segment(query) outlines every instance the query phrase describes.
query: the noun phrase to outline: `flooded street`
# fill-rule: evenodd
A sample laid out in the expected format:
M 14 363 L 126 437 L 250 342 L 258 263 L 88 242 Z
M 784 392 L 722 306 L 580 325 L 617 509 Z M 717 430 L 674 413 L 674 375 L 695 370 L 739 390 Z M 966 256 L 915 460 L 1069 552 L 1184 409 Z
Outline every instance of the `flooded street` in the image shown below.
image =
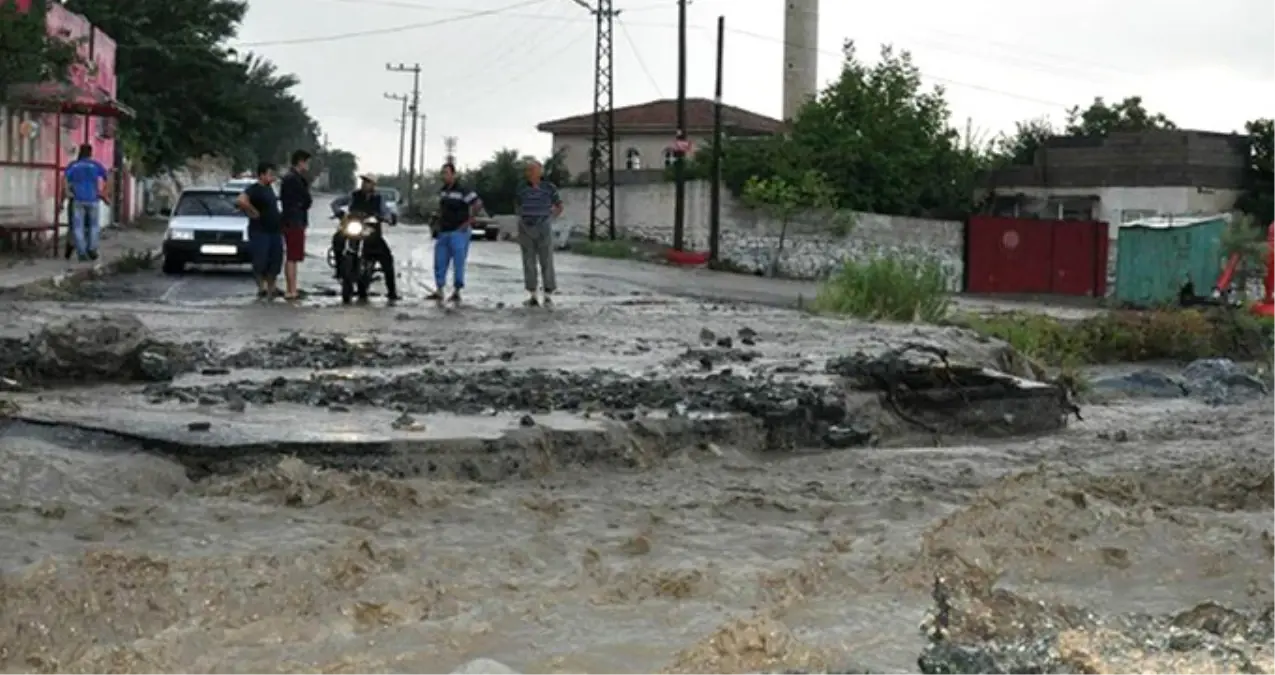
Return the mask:
M 1028 442 L 912 450 L 863 449 L 795 457 L 688 451 L 643 471 L 563 471 L 544 478 L 491 485 L 321 470 L 287 457 L 261 470 L 191 482 L 180 464 L 86 433 L 20 425 L 5 431 L 0 482 L 4 578 L 0 640 L 4 669 L 79 672 L 445 672 L 474 657 L 496 658 L 524 672 L 633 672 L 827 666 L 893 671 L 914 669 L 932 574 L 951 566 L 952 555 L 998 577 L 1004 587 L 1100 612 L 1175 612 L 1209 600 L 1234 608 L 1259 608 L 1271 602 L 1271 485 L 1269 405 L 1221 410 L 1186 404 L 1090 409 L 1092 418 L 1061 435 Z M 758 651 L 746 633 L 773 624 L 792 634 Z M 1122 443 L 1103 439 L 1118 428 L 1129 435 Z
M 137 338 L 129 376 L 99 383 L 110 348 L 93 364 L 75 364 L 50 341 L 8 339 L 5 367 L 38 383 L 6 395 L 0 445 L 0 671 L 9 672 L 448 672 L 476 658 L 496 659 L 519 672 L 914 672 L 930 641 L 919 627 L 935 610 L 940 586 L 981 592 L 989 606 L 1077 617 L 1062 634 L 1030 621 L 1014 630 L 1055 636 L 1068 666 L 1094 672 L 1269 672 L 1272 583 L 1272 403 L 1267 395 L 1217 407 L 1189 398 L 1120 397 L 1083 405 L 1077 420 L 1052 389 L 1008 378 L 1028 375 L 1001 346 L 955 329 L 830 321 L 795 312 L 690 300 L 631 281 L 607 281 L 563 263 L 564 287 L 580 289 L 552 313 L 505 308 L 519 297 L 502 243 L 474 254 L 500 272 L 474 272 L 473 306 L 451 311 L 422 304 L 338 308 L 320 295 L 298 307 L 263 306 L 221 276 L 188 275 L 177 290 L 157 276 L 99 282 L 82 298 L 5 300 L 11 333 L 91 310 L 128 314 Z M 974 370 L 941 369 L 982 400 L 932 394 L 889 350 L 915 341 L 937 346 Z M 1157 621 L 1146 638 L 1111 649 L 1092 646 L 1102 637 L 1144 634 L 1076 628 L 1091 617 Z M 1240 614 L 1258 616 L 1253 642 L 1209 642 L 1238 630 Z M 963 626 L 979 640 L 1017 639 L 1003 628 Z M 903 387 L 851 383 L 869 371 Z M 1007 373 L 999 380 L 978 379 L 978 369 Z

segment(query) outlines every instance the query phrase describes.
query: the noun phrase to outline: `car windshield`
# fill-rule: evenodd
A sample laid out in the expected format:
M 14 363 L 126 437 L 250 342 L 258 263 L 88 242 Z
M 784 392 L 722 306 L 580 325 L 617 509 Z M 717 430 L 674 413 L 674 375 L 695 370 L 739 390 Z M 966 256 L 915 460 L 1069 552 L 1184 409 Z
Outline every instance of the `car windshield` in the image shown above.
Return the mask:
M 173 216 L 212 216 L 216 217 L 229 216 L 243 216 L 242 212 L 235 206 L 236 194 L 227 192 L 203 192 L 189 193 L 182 194 L 173 212 Z
M 387 188 L 378 190 L 378 191 L 386 202 L 397 202 L 399 199 L 399 190 Z

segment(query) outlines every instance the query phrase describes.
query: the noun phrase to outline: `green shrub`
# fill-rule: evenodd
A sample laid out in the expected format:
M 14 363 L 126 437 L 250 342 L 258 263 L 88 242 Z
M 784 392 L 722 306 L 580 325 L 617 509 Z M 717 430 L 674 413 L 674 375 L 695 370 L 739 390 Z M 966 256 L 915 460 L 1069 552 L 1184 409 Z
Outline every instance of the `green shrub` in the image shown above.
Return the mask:
M 853 316 L 869 320 L 897 321 L 902 322 L 921 321 L 935 323 L 947 318 L 951 303 L 948 291 L 948 274 L 937 261 L 929 258 L 901 256 L 876 258 L 865 262 L 848 261 L 832 276 L 821 284 L 812 308 L 817 312 Z
M 570 251 L 577 254 L 614 259 L 628 259 L 638 257 L 638 253 L 628 241 L 620 240 L 595 239 L 597 240 L 583 240 L 571 243 Z
M 1270 323 L 1239 309 L 1167 309 L 1163 310 L 1109 312 L 1079 320 L 1065 320 L 1045 315 L 1021 312 L 986 315 L 962 315 L 953 322 L 983 334 L 1003 340 L 1025 355 L 1054 366 L 1071 367 L 1087 364 L 1165 360 L 1186 361 L 1200 358 L 1225 357 L 1241 360 L 1268 358 L 1271 330 Z

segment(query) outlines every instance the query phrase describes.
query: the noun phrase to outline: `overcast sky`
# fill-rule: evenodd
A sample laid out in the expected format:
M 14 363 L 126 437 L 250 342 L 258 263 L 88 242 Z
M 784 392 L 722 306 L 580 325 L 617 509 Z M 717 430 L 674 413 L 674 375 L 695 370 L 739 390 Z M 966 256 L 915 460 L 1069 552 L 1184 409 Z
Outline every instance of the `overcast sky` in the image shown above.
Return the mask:
M 977 0 L 955 3 L 932 0 L 821 0 L 819 80 L 824 84 L 838 75 L 841 42 L 853 37 L 863 55 L 872 59 L 883 42 L 911 51 L 929 81 L 946 87 L 956 127 L 971 123 L 976 136 L 990 137 L 1018 120 L 1047 115 L 1061 122 L 1066 107 L 1102 96 L 1112 99 L 1141 94 L 1152 111 L 1164 112 L 1182 127 L 1224 131 L 1240 130 L 1245 120 L 1275 114 L 1275 55 L 1270 38 L 1275 12 L 1272 0 L 1071 0 L 1067 1 Z M 335 145 L 356 153 L 362 169 L 388 173 L 397 169 L 399 104 L 382 95 L 410 92 L 412 75 L 387 72 L 385 63 L 421 63 L 422 110 L 426 115 L 426 162 L 434 167 L 443 161 L 443 136 L 457 136 L 459 164 L 476 164 L 504 146 L 543 156 L 549 149 L 549 136 L 534 131 L 538 122 L 592 111 L 594 25 L 588 13 L 570 0 L 253 0 L 239 41 L 301 77 L 299 93 Z M 688 96 L 713 96 L 715 21 L 725 14 L 727 27 L 725 97 L 728 103 L 779 117 L 784 0 L 691 0 Z M 676 0 L 613 0 L 622 13 L 615 31 L 616 106 L 676 95 Z

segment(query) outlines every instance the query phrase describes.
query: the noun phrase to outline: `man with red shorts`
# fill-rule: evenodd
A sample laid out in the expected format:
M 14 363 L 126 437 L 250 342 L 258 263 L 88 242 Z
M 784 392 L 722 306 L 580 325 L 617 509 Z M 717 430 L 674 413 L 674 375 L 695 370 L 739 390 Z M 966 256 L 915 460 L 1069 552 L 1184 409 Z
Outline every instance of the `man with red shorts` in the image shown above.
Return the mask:
M 308 213 L 312 203 L 308 180 L 305 175 L 312 154 L 304 150 L 296 150 L 291 157 L 291 169 L 283 179 L 280 189 L 280 203 L 282 215 L 282 230 L 286 251 L 284 270 L 286 293 L 287 300 L 295 300 L 299 298 L 297 275 L 298 265 L 305 257 L 305 238 L 308 225 Z

